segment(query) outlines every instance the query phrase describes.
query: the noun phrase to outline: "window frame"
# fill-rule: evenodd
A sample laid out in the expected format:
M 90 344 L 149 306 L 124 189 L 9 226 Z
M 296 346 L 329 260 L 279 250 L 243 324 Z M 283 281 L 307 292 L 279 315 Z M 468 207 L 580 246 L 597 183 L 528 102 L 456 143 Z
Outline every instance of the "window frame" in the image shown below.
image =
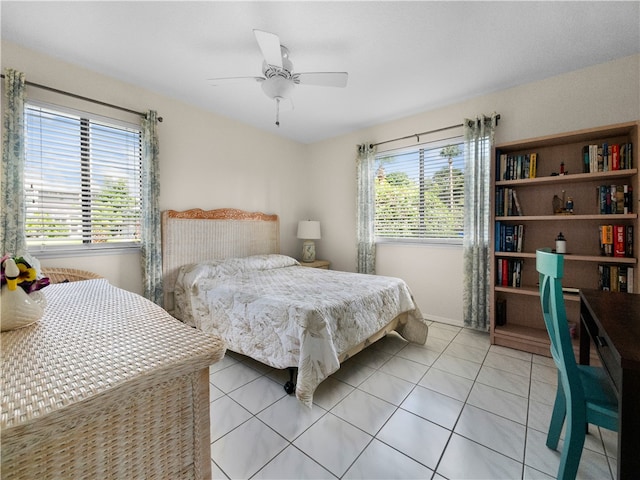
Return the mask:
M 85 236 L 91 237 L 90 227 L 83 221 L 79 224 L 82 234 L 80 239 L 82 243 L 57 245 L 46 243 L 36 238 L 37 244 L 27 234 L 27 250 L 32 254 L 40 258 L 71 257 L 135 253 L 139 252 L 142 244 L 140 234 L 142 223 L 142 197 L 143 193 L 142 176 L 142 128 L 141 124 L 113 117 L 35 99 L 27 99 L 25 103 L 25 121 L 24 125 L 25 139 L 25 196 L 28 196 L 27 172 L 29 160 L 28 155 L 27 112 L 29 108 L 41 109 L 55 115 L 77 117 L 80 127 L 77 147 L 80 160 L 78 167 L 81 180 L 82 199 L 78 211 L 85 218 L 97 209 L 87 205 L 87 200 L 93 197 L 90 179 L 86 175 L 86 169 L 91 165 L 91 152 L 90 130 L 92 125 L 103 127 L 126 130 L 138 135 L 138 144 L 135 148 L 138 164 L 134 169 L 134 173 L 127 178 L 128 182 L 132 181 L 137 183 L 137 190 L 133 196 L 138 214 L 136 223 L 138 232 L 137 239 L 130 239 L 126 241 L 111 242 L 95 242 Z M 29 223 L 31 217 L 25 212 L 25 225 Z M 115 164 L 122 171 L 126 169 L 122 164 Z
M 462 163 L 461 171 L 463 180 L 465 177 L 465 153 L 466 143 L 462 134 L 435 140 L 411 146 L 407 146 L 389 150 L 379 151 L 375 154 L 376 169 L 377 171 L 379 159 L 386 157 L 414 153 L 419 154 L 420 151 L 431 150 L 441 150 L 450 145 L 458 145 L 460 148 L 460 154 L 453 158 L 459 159 Z M 374 239 L 376 244 L 399 245 L 410 245 L 414 246 L 418 245 L 459 246 L 463 246 L 464 234 L 464 224 L 458 237 L 396 237 L 382 236 L 378 235 L 377 222 L 377 217 L 374 213 Z M 423 208 L 419 210 L 419 214 L 424 214 L 425 211 L 424 204 L 425 180 L 424 172 L 420 174 L 419 187 L 420 202 L 423 204 Z M 376 211 L 378 207 L 376 176 L 374 173 L 374 200 Z M 464 200 L 464 183 L 459 194 Z M 463 212 L 460 220 L 464 223 L 464 203 L 463 206 Z M 425 166 L 418 164 L 416 167 L 416 171 Z

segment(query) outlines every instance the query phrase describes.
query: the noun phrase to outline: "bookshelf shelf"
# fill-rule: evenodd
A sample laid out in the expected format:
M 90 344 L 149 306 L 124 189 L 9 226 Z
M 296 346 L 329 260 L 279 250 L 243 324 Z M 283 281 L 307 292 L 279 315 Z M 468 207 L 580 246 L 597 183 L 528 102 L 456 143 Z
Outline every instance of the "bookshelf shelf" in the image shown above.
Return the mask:
M 556 215 L 520 216 L 496 216 L 495 220 L 499 221 L 510 222 L 539 221 L 572 221 L 595 220 L 599 221 L 602 223 L 610 223 L 614 220 L 633 220 L 638 218 L 638 213 L 632 213 L 630 214 L 612 214 L 564 215 L 560 214 Z
M 594 262 L 600 263 L 623 264 L 633 265 L 637 264 L 637 258 L 629 257 L 620 257 L 598 256 L 578 255 L 567 253 L 565 256 L 565 261 Z M 528 258 L 535 259 L 535 253 L 517 252 L 495 252 L 495 258 Z
M 588 181 L 601 181 L 628 178 L 632 177 L 638 173 L 638 168 L 626 169 L 613 171 L 593 173 L 583 173 L 553 176 L 514 180 L 503 180 L 494 182 L 496 186 L 527 187 L 534 187 L 543 184 L 563 184 L 578 183 Z
M 563 284 L 576 291 L 582 288 L 628 288 L 634 292 L 640 292 L 640 273 L 637 266 L 640 247 L 639 214 L 640 210 L 639 155 L 639 121 L 619 124 L 506 143 L 496 146 L 493 152 L 492 173 L 492 208 L 490 242 L 491 247 L 490 334 L 491 343 L 549 356 L 549 341 L 542 316 L 537 284 L 538 276 L 535 265 L 535 252 L 539 247 L 555 248 L 555 238 L 561 231 L 568 241 Z M 625 256 L 602 255 L 607 250 L 599 243 L 603 232 L 610 226 L 632 230 L 631 240 L 625 242 Z M 624 160 L 619 169 L 599 170 L 596 156 L 587 157 L 590 145 L 606 145 L 622 153 L 624 147 Z M 579 296 L 573 291 L 564 293 L 568 321 L 579 326 Z M 569 197 L 574 201 L 573 214 L 554 214 L 558 198 L 564 203 Z M 618 281 L 630 270 L 634 273 L 632 282 L 626 286 Z M 614 187 L 605 209 L 602 203 L 602 192 Z M 602 281 L 605 274 L 617 279 L 615 285 Z M 626 163 L 628 150 L 632 151 L 632 168 Z M 619 194 L 631 191 L 630 201 Z M 528 168 L 530 158 L 535 167 Z M 520 175 L 511 175 L 518 170 Z M 500 178 L 520 178 L 506 180 Z

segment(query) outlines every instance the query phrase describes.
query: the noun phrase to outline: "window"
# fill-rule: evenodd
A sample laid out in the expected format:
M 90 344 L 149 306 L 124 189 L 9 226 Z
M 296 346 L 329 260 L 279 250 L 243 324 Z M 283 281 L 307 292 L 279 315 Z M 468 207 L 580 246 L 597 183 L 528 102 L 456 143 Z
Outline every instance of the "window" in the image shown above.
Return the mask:
M 138 248 L 140 241 L 141 187 L 141 127 L 116 120 L 103 118 L 82 112 L 28 102 L 25 108 L 25 137 L 26 163 L 25 168 L 26 228 L 27 244 L 31 252 L 38 253 L 51 251 L 78 252 L 130 247 Z
M 433 143 L 391 152 L 379 153 L 376 157 L 375 196 L 375 229 L 376 241 L 407 241 L 461 243 L 463 234 L 464 196 L 464 143 L 461 137 L 442 142 Z

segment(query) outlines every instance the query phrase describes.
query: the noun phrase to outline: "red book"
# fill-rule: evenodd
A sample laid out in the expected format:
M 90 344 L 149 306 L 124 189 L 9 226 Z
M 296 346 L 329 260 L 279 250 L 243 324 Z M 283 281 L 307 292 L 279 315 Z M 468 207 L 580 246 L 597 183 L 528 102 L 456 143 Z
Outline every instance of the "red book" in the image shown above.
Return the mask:
M 619 145 L 617 144 L 613 144 L 612 146 L 611 144 L 612 154 L 612 170 L 619 170 L 620 168 L 620 156 Z
M 614 257 L 625 257 L 626 253 L 625 244 L 626 246 L 626 230 L 624 225 L 615 225 L 614 228 L 613 241 L 614 245 Z
M 508 286 L 509 284 L 508 280 L 509 276 L 508 271 L 508 264 L 507 259 L 503 259 L 502 268 L 502 285 L 504 286 Z

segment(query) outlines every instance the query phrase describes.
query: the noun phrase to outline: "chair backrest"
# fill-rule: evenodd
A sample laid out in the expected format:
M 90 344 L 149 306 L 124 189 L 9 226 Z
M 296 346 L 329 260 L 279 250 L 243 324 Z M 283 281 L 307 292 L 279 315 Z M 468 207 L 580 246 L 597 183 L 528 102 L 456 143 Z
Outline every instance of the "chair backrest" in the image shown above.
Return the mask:
M 539 273 L 539 286 L 542 311 L 545 323 L 551 342 L 551 352 L 565 388 L 565 393 L 574 397 L 578 396 L 584 398 L 584 393 L 580 384 L 579 375 L 567 320 L 562 288 L 562 281 L 564 270 L 564 255 L 552 253 L 550 249 L 545 248 L 536 250 L 536 268 Z

